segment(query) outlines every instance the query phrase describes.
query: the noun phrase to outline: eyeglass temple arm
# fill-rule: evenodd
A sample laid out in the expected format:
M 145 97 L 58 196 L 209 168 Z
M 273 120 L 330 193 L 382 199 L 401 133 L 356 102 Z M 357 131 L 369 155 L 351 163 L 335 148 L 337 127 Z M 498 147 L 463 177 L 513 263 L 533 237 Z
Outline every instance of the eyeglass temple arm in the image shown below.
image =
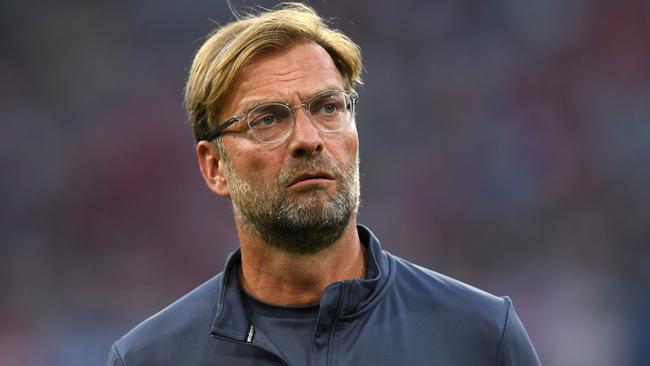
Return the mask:
M 219 126 L 207 135 L 205 137 L 203 140 L 210 141 L 212 141 L 218 137 L 221 133 L 224 130 L 236 122 L 242 119 L 242 116 L 235 116 L 219 125 Z

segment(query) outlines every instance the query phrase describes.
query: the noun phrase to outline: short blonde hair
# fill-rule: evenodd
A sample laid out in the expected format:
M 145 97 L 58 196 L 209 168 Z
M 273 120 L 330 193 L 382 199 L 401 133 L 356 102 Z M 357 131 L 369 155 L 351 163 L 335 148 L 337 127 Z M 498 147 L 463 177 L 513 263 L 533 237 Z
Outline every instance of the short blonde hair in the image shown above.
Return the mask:
M 185 89 L 185 105 L 193 130 L 195 140 L 200 141 L 221 122 L 216 120 L 220 110 L 223 106 L 239 72 L 257 56 L 269 52 L 287 49 L 300 42 L 315 42 L 325 49 L 332 58 L 345 83 L 348 90 L 352 90 L 356 84 L 362 83 L 360 75 L 363 67 L 359 47 L 348 37 L 338 30 L 329 28 L 323 19 L 309 6 L 299 3 L 284 3 L 272 10 L 246 16 L 222 27 L 210 34 L 197 53 L 191 67 Z

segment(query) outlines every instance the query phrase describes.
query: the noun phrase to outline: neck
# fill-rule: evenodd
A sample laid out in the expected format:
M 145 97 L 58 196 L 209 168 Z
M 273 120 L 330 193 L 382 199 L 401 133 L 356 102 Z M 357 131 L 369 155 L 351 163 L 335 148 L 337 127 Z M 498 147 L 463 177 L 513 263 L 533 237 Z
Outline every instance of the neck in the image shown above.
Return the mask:
M 356 220 L 352 219 L 341 237 L 330 246 L 316 253 L 306 255 L 286 252 L 270 246 L 242 229 L 241 225 L 237 225 L 240 241 L 242 260 L 240 276 L 240 282 L 245 290 L 254 297 L 265 302 L 277 305 L 292 306 L 299 306 L 319 303 L 322 294 L 326 287 L 334 282 L 346 280 L 363 278 L 365 274 L 365 248 L 360 242 L 356 226 Z

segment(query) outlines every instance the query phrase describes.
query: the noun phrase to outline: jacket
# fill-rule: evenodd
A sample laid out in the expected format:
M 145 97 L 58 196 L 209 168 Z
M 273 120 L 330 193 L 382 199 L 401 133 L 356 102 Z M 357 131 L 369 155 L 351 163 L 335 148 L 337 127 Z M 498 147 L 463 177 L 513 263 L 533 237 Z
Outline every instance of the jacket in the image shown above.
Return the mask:
M 368 246 L 366 279 L 342 281 L 330 284 L 323 293 L 312 341 L 309 359 L 309 366 L 406 365 L 410 366 L 425 365 L 540 365 L 539 360 L 509 297 L 497 297 L 430 270 L 423 268 L 382 250 L 379 241 L 366 227 L 358 226 L 361 243 Z M 109 358 L 108 366 L 200 366 L 287 365 L 280 353 L 266 335 L 251 324 L 243 308 L 237 273 L 242 258 L 237 250 L 228 258 L 224 271 L 139 325 L 113 344 Z

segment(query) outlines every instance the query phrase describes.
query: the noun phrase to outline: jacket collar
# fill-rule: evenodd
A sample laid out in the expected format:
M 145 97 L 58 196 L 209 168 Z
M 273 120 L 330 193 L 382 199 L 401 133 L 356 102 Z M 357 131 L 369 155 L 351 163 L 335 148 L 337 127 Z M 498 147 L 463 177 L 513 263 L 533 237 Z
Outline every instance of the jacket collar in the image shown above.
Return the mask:
M 361 225 L 357 226 L 360 242 L 368 248 L 366 262 L 367 273 L 365 279 L 341 281 L 329 285 L 325 290 L 321 299 L 321 316 L 325 315 L 323 310 L 330 309 L 337 312 L 339 319 L 349 320 L 357 317 L 374 307 L 383 297 L 393 281 L 394 277 L 394 258 L 383 251 L 377 238 L 369 229 Z M 230 255 L 227 261 L 218 286 L 218 295 L 216 312 L 211 329 L 211 335 L 229 338 L 236 341 L 246 342 L 248 332 L 251 324 L 246 313 L 241 295 L 238 274 L 241 263 L 241 254 L 239 249 Z M 346 299 L 340 299 L 343 295 Z

